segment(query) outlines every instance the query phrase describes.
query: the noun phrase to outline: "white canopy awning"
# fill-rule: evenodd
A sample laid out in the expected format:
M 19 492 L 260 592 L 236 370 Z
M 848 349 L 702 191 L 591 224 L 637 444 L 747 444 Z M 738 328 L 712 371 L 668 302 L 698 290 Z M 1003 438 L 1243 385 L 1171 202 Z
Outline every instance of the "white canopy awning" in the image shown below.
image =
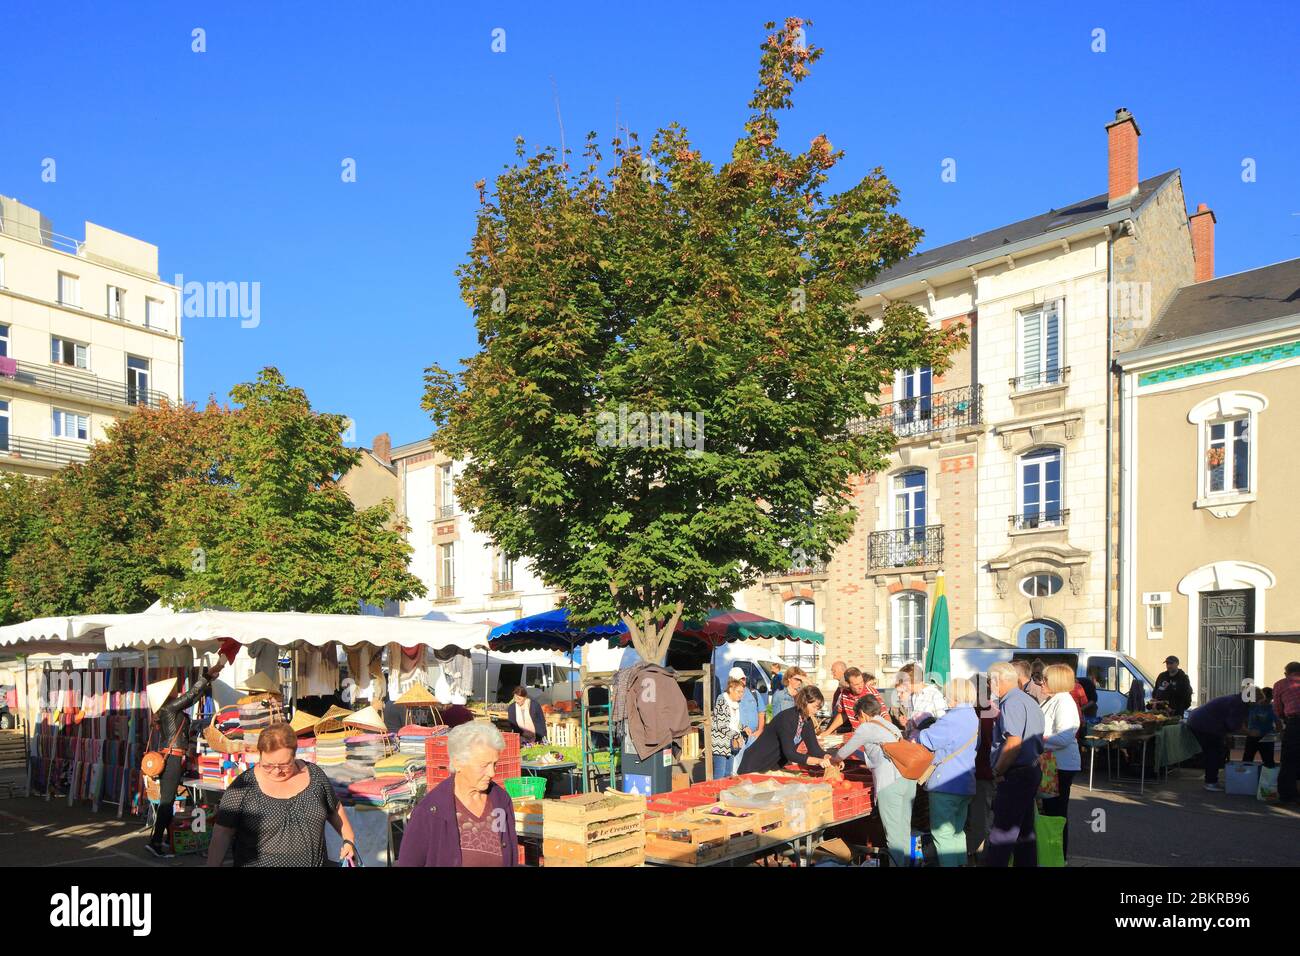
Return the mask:
M 105 629 L 112 624 L 139 616 L 128 614 L 104 614 L 45 617 L 0 627 L 0 648 L 12 653 L 93 653 L 105 650 Z
M 105 631 L 105 644 L 109 650 L 134 649 L 170 645 L 188 645 L 202 652 L 215 650 L 220 640 L 227 637 L 247 646 L 265 640 L 279 647 L 322 647 L 332 642 L 347 646 L 366 644 L 381 646 L 394 643 L 407 648 L 426 646 L 440 651 L 450 647 L 466 650 L 487 646 L 487 625 L 368 615 L 326 614 L 287 612 L 241 612 L 204 610 L 169 614 L 147 613 L 121 616 L 127 619 L 110 625 Z

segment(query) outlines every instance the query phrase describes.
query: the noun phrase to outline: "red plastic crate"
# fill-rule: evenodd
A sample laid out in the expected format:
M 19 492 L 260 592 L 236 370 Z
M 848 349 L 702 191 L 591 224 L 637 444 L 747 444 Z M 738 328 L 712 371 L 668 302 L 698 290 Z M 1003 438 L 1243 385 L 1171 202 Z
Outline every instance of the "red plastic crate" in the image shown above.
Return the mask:
M 450 776 L 450 771 L 445 768 L 426 767 L 426 782 L 428 787 L 432 788 L 446 779 Z
M 519 734 L 512 732 L 503 732 L 502 735 L 507 745 L 500 755 L 505 759 L 514 758 L 519 758 L 520 752 L 520 738 Z

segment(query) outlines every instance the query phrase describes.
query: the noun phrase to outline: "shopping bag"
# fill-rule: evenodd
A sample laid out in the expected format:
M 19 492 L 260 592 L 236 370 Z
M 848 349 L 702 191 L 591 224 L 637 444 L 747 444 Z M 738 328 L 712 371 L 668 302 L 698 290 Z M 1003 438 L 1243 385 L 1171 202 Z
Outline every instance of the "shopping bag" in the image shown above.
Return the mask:
M 1259 779 L 1256 796 L 1258 801 L 1273 802 L 1278 801 L 1278 779 L 1279 767 L 1262 767 L 1259 774 Z
M 1039 798 L 1054 798 L 1059 796 L 1059 781 L 1057 761 L 1054 752 L 1047 751 L 1040 758 L 1041 776 L 1038 793 Z
M 1037 861 L 1039 867 L 1066 867 L 1063 842 L 1066 817 L 1035 814 L 1035 827 L 1037 847 Z

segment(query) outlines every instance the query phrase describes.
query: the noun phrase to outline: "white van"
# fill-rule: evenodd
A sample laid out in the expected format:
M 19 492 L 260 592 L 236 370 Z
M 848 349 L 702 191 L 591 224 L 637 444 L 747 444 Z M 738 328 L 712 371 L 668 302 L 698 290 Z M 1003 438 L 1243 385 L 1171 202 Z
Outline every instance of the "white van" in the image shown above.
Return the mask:
M 506 703 L 511 701 L 515 687 L 523 686 L 529 689 L 529 696 L 541 704 L 552 704 L 557 701 L 570 699 L 577 688 L 577 676 L 575 671 L 571 690 L 570 672 L 565 655 L 544 651 L 532 651 L 485 654 L 481 651 L 474 651 L 471 656 L 473 665 L 472 696 L 479 699 L 486 697 L 487 703 Z
M 1063 663 L 1071 666 L 1077 676 L 1092 678 L 1097 687 L 1099 717 L 1127 710 L 1128 697 L 1134 681 L 1142 681 L 1144 706 L 1149 704 L 1155 681 L 1136 661 L 1123 653 L 1079 648 L 1053 649 L 1020 648 L 993 641 L 994 646 L 962 647 L 960 638 L 951 649 L 951 674 L 959 677 L 985 673 L 990 665 L 999 661 L 1042 659 L 1046 664 Z

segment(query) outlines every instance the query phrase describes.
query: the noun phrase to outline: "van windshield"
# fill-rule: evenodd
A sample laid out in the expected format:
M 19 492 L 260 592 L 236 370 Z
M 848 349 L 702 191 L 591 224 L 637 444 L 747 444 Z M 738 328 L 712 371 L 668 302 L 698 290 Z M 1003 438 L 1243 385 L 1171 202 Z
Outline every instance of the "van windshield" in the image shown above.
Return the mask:
M 1155 681 L 1135 659 L 1126 657 L 1124 659 L 1127 666 L 1140 676 L 1145 683 L 1148 689 L 1154 689 L 1155 685 Z

